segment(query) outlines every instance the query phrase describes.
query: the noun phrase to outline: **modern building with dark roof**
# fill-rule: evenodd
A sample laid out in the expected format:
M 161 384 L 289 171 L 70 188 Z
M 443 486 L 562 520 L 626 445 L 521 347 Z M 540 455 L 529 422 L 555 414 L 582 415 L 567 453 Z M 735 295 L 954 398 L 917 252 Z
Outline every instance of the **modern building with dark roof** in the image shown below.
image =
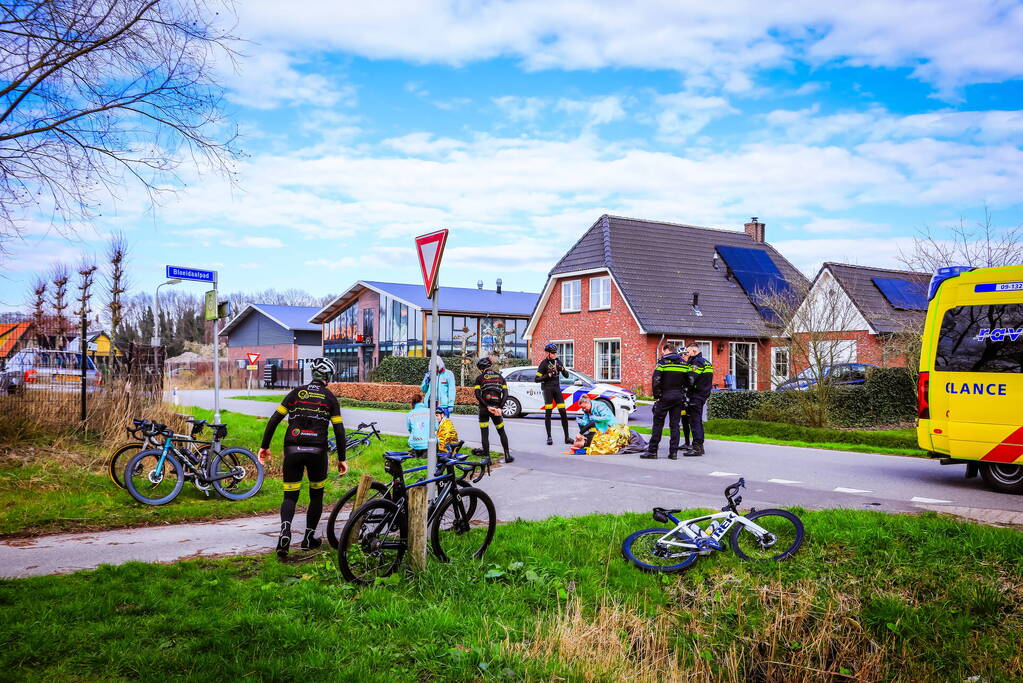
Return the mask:
M 772 346 L 774 316 L 763 295 L 802 289 L 807 279 L 765 240 L 765 224 L 753 217 L 742 232 L 689 225 L 602 215 L 552 269 L 526 332 L 535 359 L 547 342 L 557 343 L 565 364 L 601 380 L 649 392 L 652 370 L 662 341 L 697 343 L 715 368 L 714 384 L 723 387 L 726 374 L 732 374 L 736 388 L 770 388 L 773 376 L 788 374 L 788 362 L 783 345 Z
M 339 381 L 367 381 L 372 370 L 387 356 L 425 356 L 429 350 L 429 322 L 432 303 L 426 296 L 422 285 L 360 280 L 311 316 L 309 322 L 322 326 L 323 354 L 336 363 Z M 439 319 L 439 352 L 445 356 L 460 355 L 462 350 L 461 336 L 469 335 L 467 350 L 476 354 L 491 350 L 495 343 L 495 333 L 504 332 L 505 352 L 512 357 L 526 357 L 528 349 L 522 334 L 539 298 L 536 293 L 505 291 L 498 279 L 496 289 L 485 289 L 481 280 L 476 288 L 440 287 L 438 291 Z
M 219 333 L 227 338 L 228 360 L 240 367 L 247 366 L 247 353 L 260 353 L 257 363 L 257 378 L 262 381 L 266 364 L 290 371 L 296 383 L 303 380 L 301 370 L 305 360 L 319 357 L 321 353 L 321 326 L 309 322 L 309 318 L 318 311 L 318 307 L 257 304 L 247 304 Z

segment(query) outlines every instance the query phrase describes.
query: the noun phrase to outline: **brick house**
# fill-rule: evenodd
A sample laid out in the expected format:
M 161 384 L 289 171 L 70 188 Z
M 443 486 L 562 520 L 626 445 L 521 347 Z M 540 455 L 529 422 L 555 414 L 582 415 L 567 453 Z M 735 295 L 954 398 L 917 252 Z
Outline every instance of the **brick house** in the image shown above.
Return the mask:
M 238 315 L 225 325 L 220 334 L 227 338 L 228 361 L 235 366 L 244 367 L 248 353 L 259 353 L 261 357 L 258 363 L 260 374 L 267 363 L 286 369 L 299 369 L 305 360 L 320 357 L 321 353 L 321 327 L 308 321 L 319 309 L 315 307 L 258 304 L 248 304 Z
M 834 297 L 834 308 L 849 313 L 836 315 L 842 321 L 833 329 L 823 329 L 818 332 L 827 332 L 827 341 L 833 348 L 828 348 L 827 355 L 834 362 L 855 362 L 886 366 L 906 366 L 907 359 L 898 342 L 900 335 L 916 336 L 921 333 L 928 303 L 926 295 L 931 274 L 910 271 L 887 269 L 830 262 L 825 262 L 813 280 L 804 305 L 828 294 Z M 804 330 L 795 329 L 792 333 L 797 334 Z
M 805 286 L 806 278 L 765 240 L 765 225 L 753 217 L 742 232 L 602 215 L 552 269 L 526 332 L 533 360 L 541 358 L 543 346 L 550 341 L 559 345 L 565 364 L 601 380 L 650 393 L 652 372 L 662 341 L 699 343 L 704 356 L 714 364 L 714 385 L 723 387 L 726 374 L 734 375 L 736 388 L 770 388 L 776 366 L 787 375 L 787 357 L 773 351 L 771 314 L 755 302 L 755 282 L 798 282 Z

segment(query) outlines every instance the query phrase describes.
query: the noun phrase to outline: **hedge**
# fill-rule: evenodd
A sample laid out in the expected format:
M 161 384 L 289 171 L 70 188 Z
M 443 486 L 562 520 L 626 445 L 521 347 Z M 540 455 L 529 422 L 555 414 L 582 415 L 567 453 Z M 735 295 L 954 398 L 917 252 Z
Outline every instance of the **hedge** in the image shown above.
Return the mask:
M 407 357 L 391 356 L 383 359 L 373 372 L 371 378 L 373 382 L 384 383 L 393 383 L 419 386 L 429 367 L 429 359 L 425 357 Z M 446 367 L 451 371 L 459 382 L 461 368 L 460 359 L 455 357 L 442 357 Z M 501 367 L 513 367 L 531 365 L 530 361 L 526 359 L 507 359 L 501 362 Z M 474 366 L 472 372 L 466 374 L 466 384 L 472 384 L 478 373 Z
M 332 383 L 327 386 L 335 396 L 361 401 L 409 405 L 413 397 L 420 392 L 420 385 L 372 383 Z M 463 404 L 467 405 L 476 403 L 474 392 L 471 387 L 456 387 L 456 404 Z
M 919 449 L 915 435 L 905 435 L 859 430 L 842 430 L 808 427 L 783 423 L 728 419 L 717 419 L 706 422 L 705 427 L 708 434 L 724 436 L 759 436 L 787 441 L 798 441 L 810 443 L 846 443 L 891 448 Z
M 408 411 L 410 407 L 408 403 L 401 403 L 370 401 L 365 401 L 346 398 L 341 398 L 342 407 L 349 408 L 359 408 L 398 411 Z M 476 405 L 455 405 L 454 414 L 471 415 L 476 415 L 478 409 Z

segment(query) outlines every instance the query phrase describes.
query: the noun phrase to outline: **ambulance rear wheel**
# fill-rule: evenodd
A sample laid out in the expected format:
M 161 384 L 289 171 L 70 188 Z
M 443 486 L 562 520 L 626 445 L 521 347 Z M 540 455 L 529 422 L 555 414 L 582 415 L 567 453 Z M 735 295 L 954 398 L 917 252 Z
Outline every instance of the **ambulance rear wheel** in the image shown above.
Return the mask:
M 1023 466 L 1003 464 L 982 464 L 980 471 L 981 475 L 988 487 L 999 492 L 1023 494 Z

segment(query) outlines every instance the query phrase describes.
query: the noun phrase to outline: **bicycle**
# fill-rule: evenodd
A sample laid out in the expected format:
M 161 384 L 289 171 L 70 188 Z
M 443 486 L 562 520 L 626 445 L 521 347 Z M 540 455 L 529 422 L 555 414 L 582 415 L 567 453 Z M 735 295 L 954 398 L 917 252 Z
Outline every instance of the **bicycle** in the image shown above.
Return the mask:
M 438 464 L 443 473 L 409 484 L 405 484 L 401 463 L 414 456 L 399 452 L 385 453 L 385 471 L 393 477 L 391 497 L 370 500 L 358 508 L 346 524 L 339 538 L 339 568 L 343 576 L 352 583 L 367 584 L 391 574 L 398 568 L 408 547 L 407 490 L 434 482 L 439 484 L 439 493 L 428 505 L 427 522 L 432 553 L 441 561 L 481 558 L 492 540 L 496 526 L 496 515 L 493 502 L 484 491 L 471 487 L 458 487 L 458 472 L 489 467 L 487 462 L 467 462 L 460 458 L 443 458 Z
M 381 433 L 376 429 L 377 421 L 369 423 L 360 423 L 356 430 L 346 433 L 346 457 L 357 457 L 371 442 L 372 437 L 375 436 L 379 441 L 383 441 Z M 335 438 L 331 437 L 328 440 L 328 453 L 336 452 L 337 447 Z
M 126 427 L 127 435 L 135 440 L 119 446 L 112 454 L 108 460 L 107 465 L 108 474 L 113 482 L 121 489 L 126 488 L 123 479 L 125 456 L 129 454 L 134 454 L 144 450 L 161 449 L 163 444 L 156 439 L 168 426 L 145 419 L 132 419 L 133 427 Z M 192 424 L 191 437 L 197 436 L 208 423 L 202 420 L 189 419 L 185 421 Z M 202 444 L 201 448 L 208 448 L 210 442 L 196 442 Z
M 139 502 L 150 505 L 160 505 L 170 502 L 179 494 L 185 482 L 189 481 L 208 497 L 211 488 L 224 498 L 235 501 L 245 500 L 257 494 L 265 477 L 263 467 L 251 451 L 238 447 L 223 449 L 222 442 L 227 436 L 227 426 L 222 424 L 209 424 L 204 421 L 197 421 L 213 428 L 213 441 L 207 442 L 174 434 L 171 430 L 164 430 L 159 434 L 165 437 L 161 447 L 140 452 L 131 459 L 125 468 L 124 480 L 128 491 Z M 198 444 L 199 448 L 193 451 L 189 444 Z
M 740 478 L 737 482 L 727 487 L 724 494 L 728 502 L 718 513 L 682 520 L 674 516 L 681 510 L 655 507 L 652 515 L 657 522 L 675 524 L 674 528 L 654 528 L 637 531 L 623 540 L 622 549 L 623 556 L 641 570 L 653 572 L 679 572 L 688 568 L 701 556 L 725 549 L 723 538 L 730 532 L 728 543 L 732 550 L 740 559 L 748 561 L 783 561 L 795 554 L 804 540 L 804 525 L 794 513 L 779 509 L 752 510 L 745 515 L 740 515 L 736 508 L 743 501 L 741 496 L 735 497 L 740 488 L 746 487 L 744 478 Z M 699 525 L 705 522 L 711 522 L 705 528 Z

